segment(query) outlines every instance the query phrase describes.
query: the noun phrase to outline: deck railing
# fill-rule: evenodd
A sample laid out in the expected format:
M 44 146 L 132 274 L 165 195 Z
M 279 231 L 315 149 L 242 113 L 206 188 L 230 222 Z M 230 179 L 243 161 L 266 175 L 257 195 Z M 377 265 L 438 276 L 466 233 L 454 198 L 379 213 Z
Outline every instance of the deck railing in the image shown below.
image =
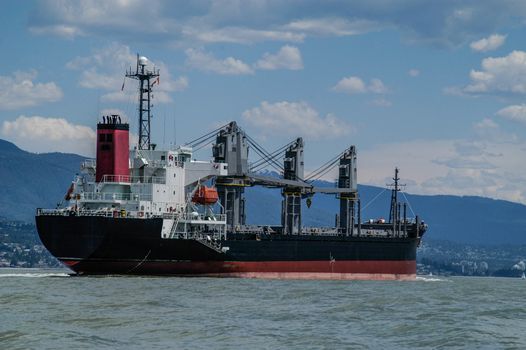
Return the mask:
M 114 201 L 118 200 L 137 201 L 152 201 L 152 194 L 145 194 L 123 193 L 118 193 L 96 192 L 84 192 L 80 194 L 80 199 L 88 201 Z
M 115 210 L 109 211 L 111 210 L 77 210 L 75 211 L 67 209 L 47 209 L 37 208 L 37 216 L 90 216 L 113 217 L 120 217 L 120 212 Z
M 224 224 L 226 221 L 226 214 L 218 214 L 212 215 L 214 216 L 198 213 L 177 213 L 163 213 L 162 216 L 165 219 L 185 220 L 192 221 L 206 221 L 212 224 L 216 223 L 219 224 Z
M 85 159 L 81 164 L 81 169 L 92 168 L 96 168 L 96 159 Z
M 157 176 L 140 176 L 118 175 L 104 175 L 101 181 L 103 183 L 146 183 L 163 184 L 167 183 L 165 177 Z

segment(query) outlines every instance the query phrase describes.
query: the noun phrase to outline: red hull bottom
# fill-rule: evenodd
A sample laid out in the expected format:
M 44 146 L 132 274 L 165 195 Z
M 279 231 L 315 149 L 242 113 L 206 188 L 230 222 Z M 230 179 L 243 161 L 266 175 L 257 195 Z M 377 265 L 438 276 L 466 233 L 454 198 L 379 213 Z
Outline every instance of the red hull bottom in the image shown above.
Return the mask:
M 292 261 L 249 262 L 233 261 L 196 261 L 192 262 L 186 261 L 139 261 L 121 260 L 119 261 L 62 259 L 63 263 L 76 272 L 82 274 L 131 274 L 154 275 L 221 277 L 280 279 L 306 279 L 329 280 L 414 280 L 416 276 L 416 261 L 410 261 Z
M 243 273 L 231 273 L 209 274 L 201 275 L 199 276 L 214 277 L 224 277 L 247 278 L 272 279 L 287 279 L 310 280 L 396 280 L 403 281 L 416 279 L 416 274 L 381 274 L 359 273 L 321 273 L 289 272 L 245 272 Z

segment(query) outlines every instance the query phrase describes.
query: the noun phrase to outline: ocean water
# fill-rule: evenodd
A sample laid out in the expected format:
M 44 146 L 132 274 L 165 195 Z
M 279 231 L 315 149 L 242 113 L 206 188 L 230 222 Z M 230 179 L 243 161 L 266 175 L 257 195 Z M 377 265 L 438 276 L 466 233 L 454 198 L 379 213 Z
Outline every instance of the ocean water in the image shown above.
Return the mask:
M 345 281 L 315 281 L 113 276 L 101 277 L 70 277 L 65 270 L 42 270 L 0 269 L 0 349 L 458 349 L 526 349 L 526 281 L 518 279 L 421 277 L 411 282 Z

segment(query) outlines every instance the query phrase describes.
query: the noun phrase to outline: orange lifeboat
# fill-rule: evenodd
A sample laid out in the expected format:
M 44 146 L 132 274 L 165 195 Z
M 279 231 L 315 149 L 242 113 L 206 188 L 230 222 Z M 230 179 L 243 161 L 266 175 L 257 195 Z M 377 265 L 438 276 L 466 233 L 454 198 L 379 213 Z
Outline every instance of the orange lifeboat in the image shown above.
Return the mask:
M 203 205 L 210 205 L 216 203 L 218 200 L 218 193 L 216 189 L 217 188 L 212 188 L 204 186 L 201 185 L 196 191 L 193 196 L 192 198 L 192 202 Z

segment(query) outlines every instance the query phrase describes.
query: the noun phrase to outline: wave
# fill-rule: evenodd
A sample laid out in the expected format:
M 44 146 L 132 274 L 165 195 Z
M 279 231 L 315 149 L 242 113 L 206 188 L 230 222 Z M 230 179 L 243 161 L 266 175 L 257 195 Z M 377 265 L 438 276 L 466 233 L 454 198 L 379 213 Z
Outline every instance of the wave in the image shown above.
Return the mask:
M 70 275 L 66 273 L 0 273 L 0 278 L 5 277 L 29 277 L 33 278 L 52 277 L 70 277 Z
M 432 282 L 451 282 L 451 280 L 443 279 L 434 277 L 424 276 L 417 276 L 416 279 L 417 281 Z

